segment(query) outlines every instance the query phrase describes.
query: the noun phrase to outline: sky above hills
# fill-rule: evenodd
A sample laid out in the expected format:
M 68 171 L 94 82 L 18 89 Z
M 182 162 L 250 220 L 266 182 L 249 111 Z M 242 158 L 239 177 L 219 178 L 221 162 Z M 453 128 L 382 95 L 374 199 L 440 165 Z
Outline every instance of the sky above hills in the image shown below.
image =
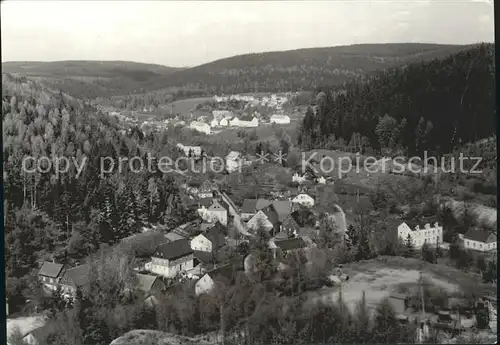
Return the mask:
M 355 0 L 305 1 L 221 1 L 183 1 L 53 1 L 5 0 L 1 6 L 1 35 L 2 61 L 112 60 L 121 60 L 161 64 L 175 67 L 192 66 L 231 56 L 248 53 L 365 43 L 421 42 L 426 43 L 465 44 L 494 41 L 494 12 L 492 2 L 488 0 L 438 0 L 386 1 L 382 0 L 362 1 Z

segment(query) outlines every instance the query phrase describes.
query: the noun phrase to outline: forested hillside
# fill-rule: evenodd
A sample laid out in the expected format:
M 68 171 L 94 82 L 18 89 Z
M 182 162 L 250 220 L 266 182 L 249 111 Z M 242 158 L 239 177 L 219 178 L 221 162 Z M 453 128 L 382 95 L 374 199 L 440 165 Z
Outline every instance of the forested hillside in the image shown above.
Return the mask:
M 169 67 L 160 65 L 121 61 L 58 61 L 54 62 L 2 62 L 2 72 L 11 73 L 37 78 L 55 89 L 61 89 L 76 97 L 85 99 L 112 95 L 141 92 L 156 88 L 161 88 L 165 80 L 165 77 L 174 72 L 183 69 Z
M 369 145 L 376 149 L 385 148 L 397 149 L 401 148 L 411 155 L 416 154 L 421 155 L 424 151 L 448 153 L 457 147 L 469 142 L 473 142 L 496 134 L 494 82 L 495 74 L 493 44 L 482 44 L 444 58 L 425 62 L 416 63 L 386 71 L 363 82 L 358 81 L 347 83 L 339 93 L 339 87 L 323 88 L 317 95 L 317 113 L 309 109 L 304 119 L 300 133 L 300 143 L 305 149 L 318 148 L 330 148 L 336 145 Z
M 350 80 L 364 76 L 368 73 L 414 61 L 424 60 L 445 55 L 461 50 L 463 46 L 406 43 L 408 44 L 367 44 L 335 47 L 302 49 L 289 51 L 247 54 L 219 60 L 172 74 L 166 80 L 166 86 L 186 87 L 204 91 L 210 94 L 218 93 L 269 92 L 294 91 L 304 89 L 313 89 L 318 86 L 325 85 L 340 84 Z
M 174 225 L 189 216 L 181 201 L 174 179 L 167 174 L 154 174 L 147 171 L 131 172 L 124 163 L 122 173 L 118 174 L 118 157 L 140 156 L 147 165 L 147 152 L 153 157 L 161 155 L 175 156 L 173 145 L 165 137 L 150 135 L 145 138 L 139 130 L 124 131 L 113 117 L 108 117 L 62 93 L 54 93 L 41 84 L 25 78 L 17 78 L 10 75 L 2 75 L 2 107 L 4 170 L 5 263 L 7 280 L 7 295 L 11 297 L 21 293 L 13 278 L 21 278 L 38 265 L 39 260 L 54 258 L 62 262 L 79 259 L 96 250 L 100 244 L 112 244 L 124 237 L 140 231 L 143 225 L 150 223 L 162 223 Z M 112 157 L 116 161 L 114 172 L 100 176 L 101 157 Z M 69 159 L 69 169 L 58 174 L 53 163 L 55 157 L 65 157 Z M 34 170 L 33 161 L 28 162 L 27 169 L 22 169 L 23 161 L 27 156 L 37 160 L 46 156 L 39 166 L 41 170 Z
M 363 78 L 370 73 L 416 61 L 427 60 L 463 50 L 465 46 L 407 43 L 402 44 L 368 44 L 321 48 L 311 48 L 288 51 L 247 54 L 223 59 L 191 68 L 184 69 L 130 62 L 96 61 L 34 62 L 10 62 L 2 64 L 2 71 L 39 78 L 55 89 L 61 89 L 78 98 L 89 99 L 134 94 L 139 98 L 145 93 L 144 97 L 153 100 L 144 102 L 144 106 L 180 98 L 226 93 L 259 92 L 274 92 L 304 90 L 310 90 L 323 85 L 337 85 L 355 79 Z M 125 97 L 124 102 L 130 103 L 130 97 Z

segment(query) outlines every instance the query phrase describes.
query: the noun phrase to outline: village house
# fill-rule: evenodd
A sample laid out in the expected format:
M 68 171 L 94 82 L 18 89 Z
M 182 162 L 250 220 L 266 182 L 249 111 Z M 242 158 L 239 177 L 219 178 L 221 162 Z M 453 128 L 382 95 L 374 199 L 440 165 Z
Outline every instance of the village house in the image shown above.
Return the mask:
M 178 143 L 176 146 L 183 152 L 185 156 L 190 157 L 199 157 L 201 156 L 203 151 L 201 147 L 199 146 L 186 146 L 182 144 Z
M 218 127 L 220 122 L 218 122 L 220 121 L 216 119 L 218 118 L 214 118 L 209 122 L 211 123 L 209 123 L 212 128 L 217 127 Z
M 241 168 L 243 164 L 243 160 L 240 153 L 236 151 L 231 151 L 226 157 L 226 167 L 225 167 L 227 172 L 230 173 L 234 172 Z
M 207 135 L 211 134 L 211 132 L 210 125 L 202 122 L 197 121 L 193 121 L 190 125 L 190 128 L 196 131 L 207 134 Z
M 64 272 L 64 265 L 52 262 L 44 262 L 38 273 L 38 277 L 43 286 L 48 289 L 52 291 L 56 290 L 59 285 L 59 282 Z
M 275 240 L 274 243 L 276 250 L 275 257 L 280 258 L 285 258 L 290 255 L 298 252 L 308 247 L 306 243 L 301 237 L 297 237 L 283 240 Z
M 295 197 L 292 200 L 293 203 L 299 204 L 306 207 L 310 207 L 314 206 L 315 202 L 314 198 L 309 195 L 305 193 L 300 193 L 302 194 L 299 194 Z
M 198 213 L 201 215 L 207 211 L 205 210 L 209 208 L 213 201 L 213 197 L 206 197 L 204 198 L 199 198 L 197 202 L 198 206 Z
M 246 116 L 245 116 L 240 119 L 239 120 L 237 125 L 240 127 L 258 127 L 259 123 L 259 121 L 257 118 L 250 115 Z
M 442 242 L 443 236 L 443 230 L 442 226 L 439 226 L 437 221 L 432 228 L 428 223 L 421 229 L 419 225 L 415 225 L 412 229 L 405 221 L 399 225 L 397 230 L 398 238 L 403 242 L 407 240 L 409 235 L 415 248 L 421 248 L 425 242 L 431 245 L 438 245 Z
M 61 291 L 64 293 L 65 297 L 69 297 L 73 296 L 76 292 L 77 288 L 82 288 L 86 287 L 89 283 L 91 267 L 89 264 L 84 264 L 76 267 L 65 270 L 60 280 Z
M 217 221 L 226 226 L 228 221 L 228 205 L 223 201 L 214 199 L 212 203 L 203 213 L 203 219 L 208 222 L 215 222 Z
M 464 249 L 466 249 L 484 252 L 495 251 L 497 248 L 496 244 L 497 238 L 496 234 L 489 231 L 480 230 L 474 229 L 470 229 L 463 237 L 463 245 Z
M 211 253 L 216 251 L 225 245 L 225 238 L 222 232 L 222 224 L 218 223 L 209 229 L 207 231 L 196 236 L 191 240 L 191 247 L 194 251 L 209 252 Z
M 260 228 L 270 232 L 273 235 L 279 231 L 279 216 L 272 204 L 265 207 L 258 211 L 247 223 L 247 228 L 256 231 Z
M 290 214 L 283 220 L 280 226 L 280 233 L 283 233 L 288 235 L 289 236 L 296 234 L 300 231 L 300 227 L 295 220 L 291 214 Z
M 226 127 L 230 126 L 230 120 L 232 119 L 224 118 L 221 121 L 220 119 L 219 125 L 222 127 Z
M 192 269 L 194 265 L 193 260 L 194 260 L 192 248 L 189 241 L 185 239 L 160 244 L 155 251 L 152 257 L 152 261 L 146 264 L 146 269 L 155 274 L 161 275 L 165 277 L 173 277 L 180 272 Z
M 290 119 L 289 116 L 285 115 L 283 115 L 275 114 L 270 117 L 270 123 L 283 124 L 288 124 L 290 123 Z
M 195 287 L 195 294 L 198 295 L 205 293 L 209 293 L 214 288 L 217 281 L 219 280 L 227 284 L 231 284 L 235 278 L 236 274 L 236 269 L 232 264 L 228 264 L 217 268 L 211 271 L 206 273 L 196 282 Z

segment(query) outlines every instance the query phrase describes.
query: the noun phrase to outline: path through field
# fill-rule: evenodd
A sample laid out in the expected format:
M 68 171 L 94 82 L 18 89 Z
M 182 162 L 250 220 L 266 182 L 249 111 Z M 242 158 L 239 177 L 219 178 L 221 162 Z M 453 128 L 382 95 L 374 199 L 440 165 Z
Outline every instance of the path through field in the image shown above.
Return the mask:
M 349 272 L 349 280 L 343 283 L 341 288 L 343 300 L 349 307 L 354 308 L 356 304 L 361 298 L 364 290 L 366 300 L 368 307 L 374 307 L 384 298 L 389 296 L 391 292 L 396 292 L 398 285 L 405 284 L 417 284 L 420 272 L 417 270 L 413 270 L 386 268 L 379 269 L 373 268 L 362 272 Z M 320 296 L 312 296 L 312 301 L 336 301 L 338 297 L 340 289 L 339 287 L 332 288 L 319 291 Z M 457 290 L 458 286 L 447 282 L 437 277 L 426 274 L 425 278 L 432 280 L 433 283 L 451 292 Z

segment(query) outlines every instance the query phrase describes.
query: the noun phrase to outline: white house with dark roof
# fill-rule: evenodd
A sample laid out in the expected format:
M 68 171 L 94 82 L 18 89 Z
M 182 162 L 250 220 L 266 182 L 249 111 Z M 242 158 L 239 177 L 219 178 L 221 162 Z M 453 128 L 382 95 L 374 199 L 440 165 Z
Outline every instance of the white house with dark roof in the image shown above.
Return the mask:
M 203 219 L 209 222 L 214 222 L 219 221 L 222 225 L 226 226 L 228 221 L 228 205 L 224 201 L 220 200 L 214 199 L 211 205 L 207 208 L 203 214 Z
M 159 276 L 144 274 L 136 273 L 137 284 L 137 288 L 148 295 L 162 291 L 166 286 L 163 282 Z
M 167 277 L 173 277 L 178 273 L 192 269 L 194 265 L 194 257 L 190 242 L 186 239 L 176 241 L 160 244 L 157 248 L 152 256 L 152 261 L 145 265 L 146 269 L 153 273 Z
M 43 286 L 51 290 L 56 290 L 58 286 L 62 276 L 64 272 L 64 265 L 52 262 L 47 262 L 46 260 L 43 264 L 38 273 L 38 277 Z
M 211 271 L 206 273 L 196 282 L 195 287 L 195 294 L 198 295 L 205 293 L 209 293 L 215 286 L 216 281 L 220 280 L 222 282 L 226 284 L 230 284 L 235 277 L 237 270 L 232 264 L 228 264 L 217 268 Z
M 296 253 L 301 250 L 307 248 L 307 244 L 301 237 L 292 238 L 283 240 L 274 240 L 274 244 L 276 247 L 276 256 L 284 258 L 291 254 Z
M 495 251 L 497 248 L 497 237 L 495 233 L 488 231 L 483 230 L 471 229 L 463 236 L 463 245 L 465 249 L 486 252 Z
M 63 274 L 60 281 L 61 290 L 65 295 L 67 297 L 73 296 L 76 292 L 77 288 L 83 288 L 87 286 L 90 282 L 90 275 L 91 267 L 88 263 L 83 265 L 78 266 L 68 269 L 66 269 Z
M 433 245 L 440 245 L 443 240 L 443 227 L 438 225 L 437 221 L 432 227 L 428 222 L 422 229 L 418 224 L 411 227 L 406 223 L 408 222 L 404 222 L 398 226 L 397 233 L 398 238 L 403 242 L 407 240 L 409 235 L 412 240 L 413 244 L 415 248 L 420 248 L 426 243 Z

